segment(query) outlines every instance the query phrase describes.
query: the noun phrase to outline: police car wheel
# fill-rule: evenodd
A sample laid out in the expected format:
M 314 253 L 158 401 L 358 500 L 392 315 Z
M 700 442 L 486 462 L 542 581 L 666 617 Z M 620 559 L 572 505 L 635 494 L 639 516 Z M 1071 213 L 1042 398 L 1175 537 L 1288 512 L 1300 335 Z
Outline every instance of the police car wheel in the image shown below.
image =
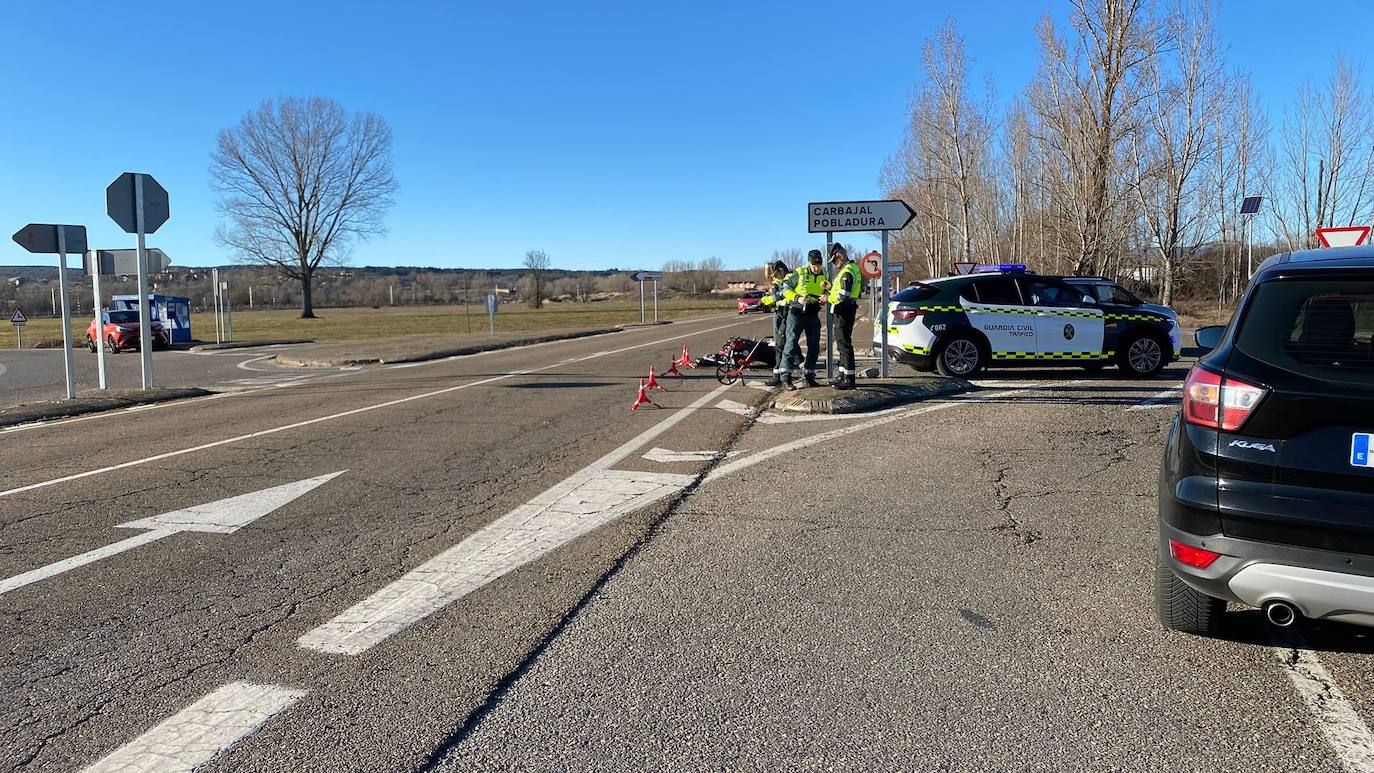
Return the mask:
M 1165 361 L 1164 349 L 1158 340 L 1148 335 L 1143 335 L 1129 341 L 1119 355 L 1119 364 L 1123 372 L 1139 377 L 1147 377 L 1154 376 L 1163 368 Z
M 943 346 L 936 360 L 936 369 L 942 376 L 969 377 L 979 372 L 983 366 L 983 352 L 977 341 L 964 336 L 960 336 L 952 339 Z

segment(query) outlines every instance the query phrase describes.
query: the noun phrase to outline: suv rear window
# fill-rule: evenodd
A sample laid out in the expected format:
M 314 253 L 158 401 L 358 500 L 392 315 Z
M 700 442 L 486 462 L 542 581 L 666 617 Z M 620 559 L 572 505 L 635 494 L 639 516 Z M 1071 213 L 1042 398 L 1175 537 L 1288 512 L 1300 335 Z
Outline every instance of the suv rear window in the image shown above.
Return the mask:
M 931 285 L 919 283 L 915 283 L 892 295 L 891 300 L 899 302 L 913 303 L 928 300 L 936 296 L 939 292 L 938 288 Z
M 1374 386 L 1374 281 L 1279 281 L 1260 284 L 1249 306 L 1235 343 L 1246 355 L 1283 369 L 1312 378 Z

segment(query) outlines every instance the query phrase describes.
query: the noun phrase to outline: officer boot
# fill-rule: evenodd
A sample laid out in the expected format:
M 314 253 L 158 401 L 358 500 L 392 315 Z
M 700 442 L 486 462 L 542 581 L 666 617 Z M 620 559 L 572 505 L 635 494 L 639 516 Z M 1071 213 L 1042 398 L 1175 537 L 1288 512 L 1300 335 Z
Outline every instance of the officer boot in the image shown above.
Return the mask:
M 819 384 L 816 379 L 814 372 L 806 371 L 804 374 L 804 381 L 808 387 L 819 387 Z
M 778 387 L 783 385 L 783 381 L 778 371 L 774 371 L 769 379 L 764 382 L 767 387 Z

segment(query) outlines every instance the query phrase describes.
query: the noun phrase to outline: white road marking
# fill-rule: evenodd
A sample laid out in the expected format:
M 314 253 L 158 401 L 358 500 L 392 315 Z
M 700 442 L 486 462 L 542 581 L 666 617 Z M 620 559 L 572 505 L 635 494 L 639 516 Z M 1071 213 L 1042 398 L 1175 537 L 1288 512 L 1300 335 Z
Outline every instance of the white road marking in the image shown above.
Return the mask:
M 1127 408 L 1126 412 L 1132 412 L 1157 408 L 1176 406 L 1180 396 L 1179 392 L 1182 388 L 1181 384 L 1151 396 L 1137 404 Z
M 60 561 L 0 581 L 0 595 L 65 572 L 184 531 L 230 534 L 257 519 L 267 515 L 344 472 L 340 472 L 325 475 L 142 519 L 119 524 L 117 528 L 150 529 L 148 532 Z
M 268 369 L 255 368 L 250 364 L 270 359 L 276 355 L 269 354 L 255 357 L 236 363 L 236 368 L 249 371 L 260 372 L 275 372 Z
M 1272 648 L 1298 693 L 1315 719 L 1323 735 L 1345 769 L 1351 773 L 1367 773 L 1374 770 L 1374 735 L 1326 669 L 1317 655 L 1308 649 L 1306 641 L 1296 634 L 1287 634 L 1287 646 L 1276 646 Z
M 622 471 L 608 469 L 718 397 L 730 387 L 722 385 L 546 491 L 424 563 L 331 620 L 299 638 L 299 646 L 323 652 L 356 655 L 415 624 L 484 585 L 613 520 L 670 495 L 693 483 L 698 476 Z
M 756 413 L 755 409 L 747 405 L 728 399 L 723 399 L 714 407 L 742 416 L 751 416 Z
M 259 685 L 234 681 L 219 688 L 148 730 L 137 738 L 85 769 L 85 773 L 166 773 L 189 772 L 211 761 L 273 717 L 299 700 L 306 692 L 273 685 Z
M 645 460 L 663 463 L 688 462 L 698 462 L 709 461 L 722 456 L 720 451 L 677 451 L 656 447 L 642 455 Z
M 562 362 L 499 375 L 479 380 L 335 413 L 255 432 L 243 434 L 186 448 L 180 449 L 14 488 L 0 491 L 0 498 L 163 460 L 214 448 L 377 410 L 548 370 L 561 366 L 666 343 L 740 325 L 747 322 L 735 322 L 729 324 L 630 346 L 608 352 L 585 356 Z
M 987 393 L 986 395 L 966 397 L 956 401 L 929 404 L 914 408 L 897 409 L 888 414 L 825 432 L 806 436 L 797 440 L 771 447 L 720 465 L 711 471 L 703 481 L 708 484 L 761 462 L 813 445 L 872 428 L 898 420 L 970 404 L 1002 399 L 1027 392 L 1028 388 Z M 1068 385 L 1086 383 L 1082 381 L 1071 381 Z M 807 419 L 815 418 L 808 415 Z

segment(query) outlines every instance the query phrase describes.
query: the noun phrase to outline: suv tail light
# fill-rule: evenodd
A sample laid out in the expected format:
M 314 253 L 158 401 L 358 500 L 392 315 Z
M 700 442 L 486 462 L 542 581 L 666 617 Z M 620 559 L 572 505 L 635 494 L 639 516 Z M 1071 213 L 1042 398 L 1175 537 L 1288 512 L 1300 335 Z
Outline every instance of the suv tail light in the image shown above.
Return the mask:
M 1172 556 L 1181 563 L 1200 569 L 1207 569 L 1221 554 L 1201 548 L 1192 546 L 1170 539 L 1170 551 Z
M 893 311 L 892 315 L 894 319 L 905 320 L 909 320 L 925 314 L 927 310 L 918 308 L 900 308 Z
M 1267 393 L 1266 389 L 1238 379 L 1223 376 L 1196 365 L 1190 372 L 1185 382 L 1183 400 L 1183 417 L 1188 423 L 1227 431 L 1237 431 L 1245 422 Z

